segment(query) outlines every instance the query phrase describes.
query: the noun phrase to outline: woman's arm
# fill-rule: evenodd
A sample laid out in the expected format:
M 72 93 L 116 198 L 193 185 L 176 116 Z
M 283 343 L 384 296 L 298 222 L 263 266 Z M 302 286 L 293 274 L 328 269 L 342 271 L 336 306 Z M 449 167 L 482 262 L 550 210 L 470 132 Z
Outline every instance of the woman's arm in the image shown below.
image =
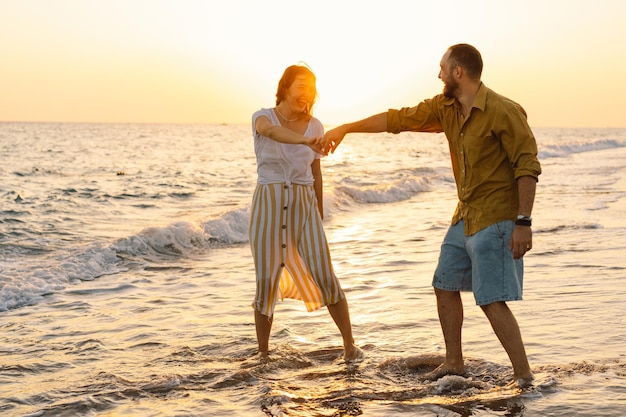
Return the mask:
M 262 135 L 282 143 L 311 145 L 315 143 L 316 138 L 305 137 L 283 126 L 272 124 L 268 117 L 264 116 L 260 116 L 256 119 L 255 126 L 257 132 Z
M 297 133 L 292 130 L 282 126 L 272 124 L 268 117 L 264 116 L 259 116 L 255 122 L 255 128 L 258 133 L 262 135 L 278 142 L 290 144 L 303 144 L 309 146 L 314 151 L 320 154 L 326 155 L 323 145 L 324 141 L 322 137 L 307 137 Z
M 318 205 L 319 212 L 322 219 L 324 218 L 323 201 L 323 181 L 321 167 L 321 160 L 319 159 L 315 159 L 311 166 L 314 179 L 314 188 Z

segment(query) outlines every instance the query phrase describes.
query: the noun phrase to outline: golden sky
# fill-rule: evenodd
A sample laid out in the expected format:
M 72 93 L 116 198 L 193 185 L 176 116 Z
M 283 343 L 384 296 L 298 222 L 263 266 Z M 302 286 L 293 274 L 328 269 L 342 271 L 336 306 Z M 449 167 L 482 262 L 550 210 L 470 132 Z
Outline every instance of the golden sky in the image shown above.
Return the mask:
M 449 0 L 445 1 L 401 0 L 87 0 L 0 0 L 0 121 L 248 123 L 252 113 L 260 107 L 273 107 L 277 82 L 286 66 L 304 61 L 316 72 L 320 97 L 313 112 L 326 125 L 340 124 L 393 108 L 411 106 L 442 91 L 442 83 L 437 77 L 441 57 L 450 44 L 471 42 L 484 56 L 483 82 L 489 87 L 521 104 L 527 110 L 531 127 L 626 127 L 626 83 L 622 80 L 626 70 L 626 0 Z

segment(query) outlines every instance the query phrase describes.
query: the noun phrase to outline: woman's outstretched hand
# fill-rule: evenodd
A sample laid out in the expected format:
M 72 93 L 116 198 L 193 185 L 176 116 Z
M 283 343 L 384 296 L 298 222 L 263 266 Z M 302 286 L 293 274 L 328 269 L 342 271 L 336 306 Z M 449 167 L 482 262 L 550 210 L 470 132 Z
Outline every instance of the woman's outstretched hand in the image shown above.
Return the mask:
M 314 151 L 317 153 L 325 156 L 328 155 L 328 151 L 326 148 L 326 142 L 323 137 L 313 137 L 311 138 L 307 138 L 308 140 L 309 141 L 305 144 L 308 146 Z

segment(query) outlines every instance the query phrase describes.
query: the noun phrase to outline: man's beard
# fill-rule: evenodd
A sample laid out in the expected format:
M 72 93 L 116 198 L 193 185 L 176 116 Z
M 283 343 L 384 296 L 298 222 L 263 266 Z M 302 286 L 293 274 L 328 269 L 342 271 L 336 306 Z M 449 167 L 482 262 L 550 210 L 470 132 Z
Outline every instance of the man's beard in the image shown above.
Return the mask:
M 456 94 L 458 90 L 459 86 L 455 79 L 451 79 L 448 81 L 444 81 L 444 85 L 443 94 L 445 97 L 452 98 L 456 98 Z

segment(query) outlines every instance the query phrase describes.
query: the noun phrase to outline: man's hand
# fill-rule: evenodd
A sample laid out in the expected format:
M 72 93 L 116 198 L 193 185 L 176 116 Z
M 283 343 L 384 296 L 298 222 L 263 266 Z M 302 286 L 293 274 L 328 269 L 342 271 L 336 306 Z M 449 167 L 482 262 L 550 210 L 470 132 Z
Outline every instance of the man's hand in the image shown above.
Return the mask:
M 334 152 L 341 142 L 346 134 L 345 128 L 343 126 L 339 126 L 326 132 L 324 136 L 324 140 L 325 142 L 324 147 L 327 153 L 334 153 Z
M 532 232 L 530 226 L 518 226 L 516 225 L 513 231 L 510 244 L 510 249 L 513 253 L 514 259 L 519 259 L 526 255 L 524 254 L 532 249 Z

